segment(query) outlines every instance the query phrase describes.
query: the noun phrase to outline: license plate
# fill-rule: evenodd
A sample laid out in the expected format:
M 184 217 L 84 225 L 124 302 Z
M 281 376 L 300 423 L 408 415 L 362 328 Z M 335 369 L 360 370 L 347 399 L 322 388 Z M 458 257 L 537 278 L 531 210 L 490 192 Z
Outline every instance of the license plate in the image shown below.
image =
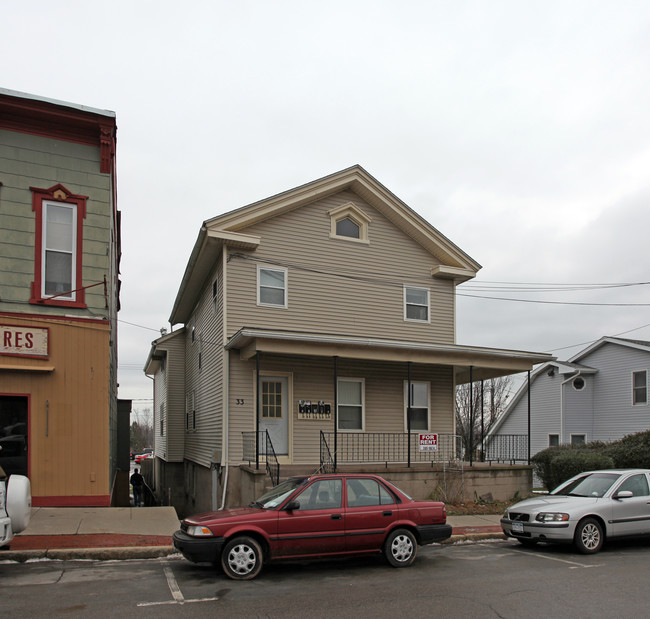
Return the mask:
M 523 534 L 524 532 L 524 528 L 523 523 L 517 522 L 513 522 L 512 525 L 512 532 L 515 533 L 519 533 Z

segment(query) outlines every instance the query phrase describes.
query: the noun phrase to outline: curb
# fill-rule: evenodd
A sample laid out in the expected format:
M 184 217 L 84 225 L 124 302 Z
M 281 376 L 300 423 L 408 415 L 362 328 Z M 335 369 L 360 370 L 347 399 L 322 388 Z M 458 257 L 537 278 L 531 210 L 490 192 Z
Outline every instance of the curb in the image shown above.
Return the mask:
M 172 546 L 142 546 L 138 547 L 119 547 L 52 549 L 11 551 L 7 550 L 0 552 L 0 563 L 4 560 L 20 562 L 43 559 L 56 560 L 95 560 L 99 561 L 110 560 L 145 559 L 164 557 L 179 552 Z
M 442 542 L 444 544 L 452 544 L 460 542 L 467 542 L 487 540 L 504 540 L 508 538 L 503 532 L 488 532 L 486 533 L 477 533 L 455 534 L 448 539 Z

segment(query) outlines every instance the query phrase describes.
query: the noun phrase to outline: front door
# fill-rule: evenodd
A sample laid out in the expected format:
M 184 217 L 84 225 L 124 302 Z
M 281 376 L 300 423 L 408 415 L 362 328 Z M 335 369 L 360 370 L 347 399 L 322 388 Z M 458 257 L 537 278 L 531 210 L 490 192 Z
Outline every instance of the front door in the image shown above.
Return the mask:
M 28 476 L 28 398 L 24 396 L 0 396 L 0 465 L 7 475 L 16 474 Z
M 273 445 L 276 455 L 288 455 L 289 432 L 288 415 L 288 377 L 262 376 L 260 382 L 261 391 L 259 428 L 262 432 L 267 430 Z M 266 451 L 265 441 L 260 440 L 260 453 L 265 455 Z

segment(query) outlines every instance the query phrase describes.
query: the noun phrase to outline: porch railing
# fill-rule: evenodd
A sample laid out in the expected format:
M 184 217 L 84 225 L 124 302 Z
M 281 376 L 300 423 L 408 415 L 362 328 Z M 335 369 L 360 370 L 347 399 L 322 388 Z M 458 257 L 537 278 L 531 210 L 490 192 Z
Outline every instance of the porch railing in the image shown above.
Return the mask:
M 265 461 L 266 470 L 270 477 L 271 481 L 274 486 L 278 484 L 280 479 L 280 465 L 271 440 L 268 430 L 261 430 L 257 433 L 255 431 L 242 433 L 243 460 L 248 461 L 249 465 L 259 462 L 256 452 L 256 447 L 258 443 L 256 433 L 259 434 L 259 456 L 263 456 Z
M 528 462 L 528 435 L 504 434 L 497 434 L 486 439 L 483 459 L 488 462 L 508 462 L 513 464 L 516 462 Z
M 334 470 L 334 459 L 336 464 L 381 463 L 445 463 L 457 461 L 463 459 L 462 439 L 460 435 L 444 434 L 438 434 L 438 449 L 434 451 L 419 451 L 419 433 L 349 433 L 338 433 L 337 442 L 336 459 L 330 446 L 334 443 L 334 432 L 321 432 L 321 468 L 325 471 Z

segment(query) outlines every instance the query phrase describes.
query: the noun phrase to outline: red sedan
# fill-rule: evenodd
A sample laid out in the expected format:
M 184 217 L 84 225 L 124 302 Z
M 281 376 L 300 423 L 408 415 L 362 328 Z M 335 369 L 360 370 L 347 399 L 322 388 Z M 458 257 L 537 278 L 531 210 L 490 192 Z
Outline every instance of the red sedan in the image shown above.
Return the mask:
M 432 501 L 416 501 L 379 476 L 358 474 L 334 474 L 289 478 L 247 507 L 200 514 L 183 520 L 173 539 L 174 546 L 190 561 L 220 563 L 229 578 L 245 580 L 257 576 L 265 562 L 284 559 L 348 556 L 382 552 L 392 567 L 410 566 L 416 557 L 417 546 L 440 542 L 451 536 L 451 526 L 446 524 L 446 512 L 444 503 Z

